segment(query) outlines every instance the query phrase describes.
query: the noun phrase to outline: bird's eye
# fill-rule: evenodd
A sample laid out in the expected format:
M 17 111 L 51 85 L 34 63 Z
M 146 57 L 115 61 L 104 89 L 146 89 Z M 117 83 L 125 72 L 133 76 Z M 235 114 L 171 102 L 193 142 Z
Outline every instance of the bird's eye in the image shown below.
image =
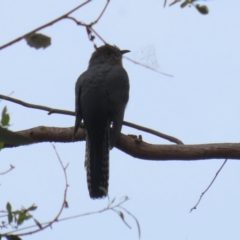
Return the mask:
M 111 51 L 107 51 L 107 56 L 110 56 L 111 55 Z

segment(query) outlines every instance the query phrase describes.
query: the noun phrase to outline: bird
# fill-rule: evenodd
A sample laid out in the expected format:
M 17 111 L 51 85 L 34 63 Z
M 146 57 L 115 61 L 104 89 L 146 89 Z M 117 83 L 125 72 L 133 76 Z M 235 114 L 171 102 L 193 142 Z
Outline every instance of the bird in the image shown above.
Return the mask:
M 83 122 L 85 129 L 86 137 L 85 166 L 87 173 L 87 181 L 90 198 L 95 199 L 100 199 L 106 197 L 108 194 L 109 168 L 109 151 L 115 146 L 120 135 L 123 122 L 125 109 L 129 99 L 129 91 L 130 87 L 128 74 L 122 65 L 122 55 L 131 51 L 127 50 L 121 50 L 115 45 L 106 44 L 96 48 L 89 61 L 88 69 L 79 76 L 75 86 L 75 123 L 74 134 L 76 133 L 81 123 Z

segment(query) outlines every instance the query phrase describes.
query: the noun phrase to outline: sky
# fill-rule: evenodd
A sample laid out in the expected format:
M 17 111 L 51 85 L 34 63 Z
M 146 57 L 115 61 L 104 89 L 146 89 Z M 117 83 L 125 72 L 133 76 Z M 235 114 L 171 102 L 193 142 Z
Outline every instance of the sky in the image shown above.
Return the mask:
M 229 143 L 239 143 L 240 130 L 239 126 L 240 50 L 240 2 L 219 0 L 199 2 L 208 6 L 209 15 L 201 15 L 193 7 L 181 9 L 178 4 L 163 9 L 163 0 L 138 1 L 112 0 L 103 16 L 94 28 L 108 43 L 115 44 L 121 48 L 131 50 L 127 57 L 149 64 L 166 73 L 173 75 L 172 79 L 124 59 L 123 64 L 130 78 L 130 98 L 125 114 L 125 120 L 148 127 L 180 139 L 186 144 Z M 229 160 L 210 189 L 204 197 L 196 210 L 189 213 L 225 159 L 217 159 L 193 161 L 148 161 L 134 158 L 115 148 L 110 153 L 110 177 L 109 196 L 119 201 L 126 195 L 129 199 L 124 205 L 139 221 L 141 228 L 141 239 L 188 240 L 213 240 L 240 239 L 239 217 L 240 213 L 239 204 L 240 168 L 237 160 Z M 77 78 L 87 68 L 89 59 L 94 49 L 87 37 L 86 30 L 69 20 L 63 20 L 39 32 L 51 36 L 52 46 L 37 50 L 28 46 L 24 40 L 0 51 L 0 94 L 7 95 L 28 102 L 61 109 L 74 110 L 74 89 Z M 51 143 L 42 143 L 33 145 L 9 149 L 3 149 L 0 153 L 0 172 L 5 171 L 11 163 L 16 168 L 9 173 L 1 176 L 0 187 L 1 194 L 0 209 L 4 209 L 7 202 L 11 202 L 13 209 L 18 209 L 22 206 L 27 207 L 34 203 L 38 206 L 33 216 L 40 222 L 46 222 L 55 217 L 62 203 L 65 184 L 64 175 Z M 0 46 L 58 17 L 78 5 L 79 1 L 47 0 L 39 1 L 27 0 L 23 1 L 0 1 Z M 37 234 L 23 237 L 23 239 L 60 239 L 79 238 L 87 240 L 102 239 L 138 239 L 137 227 L 131 216 L 124 216 L 131 227 L 130 230 L 112 210 L 102 213 L 73 219 L 54 224 L 52 229 L 45 230 Z M 107 205 L 108 200 L 91 200 L 88 194 L 84 164 L 85 141 L 72 143 L 55 143 L 56 148 L 64 164 L 69 164 L 67 171 L 69 187 L 67 198 L 69 208 L 63 211 L 61 218 L 102 209 Z M 39 126 L 70 127 L 74 125 L 74 117 L 55 114 L 49 115 L 43 111 L 31 109 L 9 102 L 0 100 L 0 110 L 7 106 L 11 119 L 10 130 L 17 131 Z M 90 3 L 71 15 L 81 21 L 90 22 L 96 19 L 107 1 L 99 0 Z M 163 139 L 123 126 L 122 133 L 142 135 L 144 141 L 155 144 L 171 144 Z M 95 43 L 99 46 L 103 44 L 97 37 Z M 30 220 L 23 226 L 32 225 L 34 221 Z

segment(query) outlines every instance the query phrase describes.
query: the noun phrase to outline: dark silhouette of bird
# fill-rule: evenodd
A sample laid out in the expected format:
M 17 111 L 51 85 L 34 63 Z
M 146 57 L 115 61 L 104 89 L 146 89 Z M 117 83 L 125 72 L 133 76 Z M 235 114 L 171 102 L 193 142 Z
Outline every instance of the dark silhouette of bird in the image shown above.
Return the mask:
M 120 50 L 118 47 L 107 44 L 95 49 L 90 59 L 88 68 L 85 72 L 81 74 L 76 83 L 75 92 L 75 113 L 76 117 L 74 135 L 78 129 L 81 122 L 83 121 L 86 132 L 86 142 L 85 165 L 87 172 L 87 178 L 89 194 L 92 199 L 105 197 L 108 193 L 109 167 L 109 150 L 115 146 L 120 134 L 123 122 L 124 114 L 129 97 L 129 80 L 128 75 L 122 65 L 122 55 L 130 50 Z

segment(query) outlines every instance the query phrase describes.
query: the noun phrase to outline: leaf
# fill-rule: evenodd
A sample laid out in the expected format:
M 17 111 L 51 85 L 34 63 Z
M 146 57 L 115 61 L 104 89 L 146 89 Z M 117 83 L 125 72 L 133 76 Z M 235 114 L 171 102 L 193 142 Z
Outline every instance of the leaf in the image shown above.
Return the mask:
M 29 144 L 33 142 L 31 139 L 21 135 L 21 134 L 16 133 L 8 130 L 1 127 L 0 128 L 0 142 L 4 142 L 6 144 L 18 145 Z
M 179 6 L 182 8 L 183 8 L 189 4 L 190 3 L 192 2 L 188 0 L 186 0 Z
M 13 218 L 13 214 L 12 213 L 8 213 L 8 223 L 10 224 L 12 222 Z
M 208 6 L 196 4 L 196 9 L 202 14 L 208 14 L 209 12 L 208 8 L 206 7 Z
M 26 40 L 28 45 L 31 47 L 33 47 L 37 49 L 41 48 L 45 48 L 51 45 L 51 38 L 47 36 L 40 33 L 32 33 L 30 34 L 26 36 L 25 35 L 25 40 Z
M 119 211 L 115 211 L 118 213 L 122 220 L 129 229 L 131 229 L 131 227 L 126 221 L 124 217 L 124 216 L 123 212 Z
M 43 228 L 41 224 L 35 219 L 34 220 L 37 226 L 41 229 Z
M 9 214 L 10 213 L 12 212 L 12 208 L 10 203 L 8 201 L 6 207 L 6 208 Z
M 31 218 L 33 217 L 25 211 L 21 211 L 23 212 L 20 212 L 17 220 L 17 224 L 20 225 L 26 220 L 30 219 Z
M 37 206 L 33 205 L 29 208 L 28 207 L 28 211 L 33 211 L 37 209 Z
M 23 240 L 21 238 L 16 235 L 9 235 L 5 236 L 7 240 Z
M 124 219 L 124 215 L 121 211 L 117 212 L 119 213 L 119 215 L 122 219 L 123 221 Z
M 8 223 L 11 223 L 13 219 L 12 208 L 11 204 L 8 202 L 7 201 L 6 207 L 8 214 Z
M 5 126 L 9 126 L 9 122 L 10 118 L 9 114 L 7 112 L 7 107 L 5 106 L 2 111 L 2 114 L 1 125 L 5 127 Z
M 28 213 L 24 212 L 20 212 L 20 213 L 17 220 L 17 224 L 20 225 L 24 222 L 24 220 L 28 219 L 27 218 L 27 215 L 26 214 Z

